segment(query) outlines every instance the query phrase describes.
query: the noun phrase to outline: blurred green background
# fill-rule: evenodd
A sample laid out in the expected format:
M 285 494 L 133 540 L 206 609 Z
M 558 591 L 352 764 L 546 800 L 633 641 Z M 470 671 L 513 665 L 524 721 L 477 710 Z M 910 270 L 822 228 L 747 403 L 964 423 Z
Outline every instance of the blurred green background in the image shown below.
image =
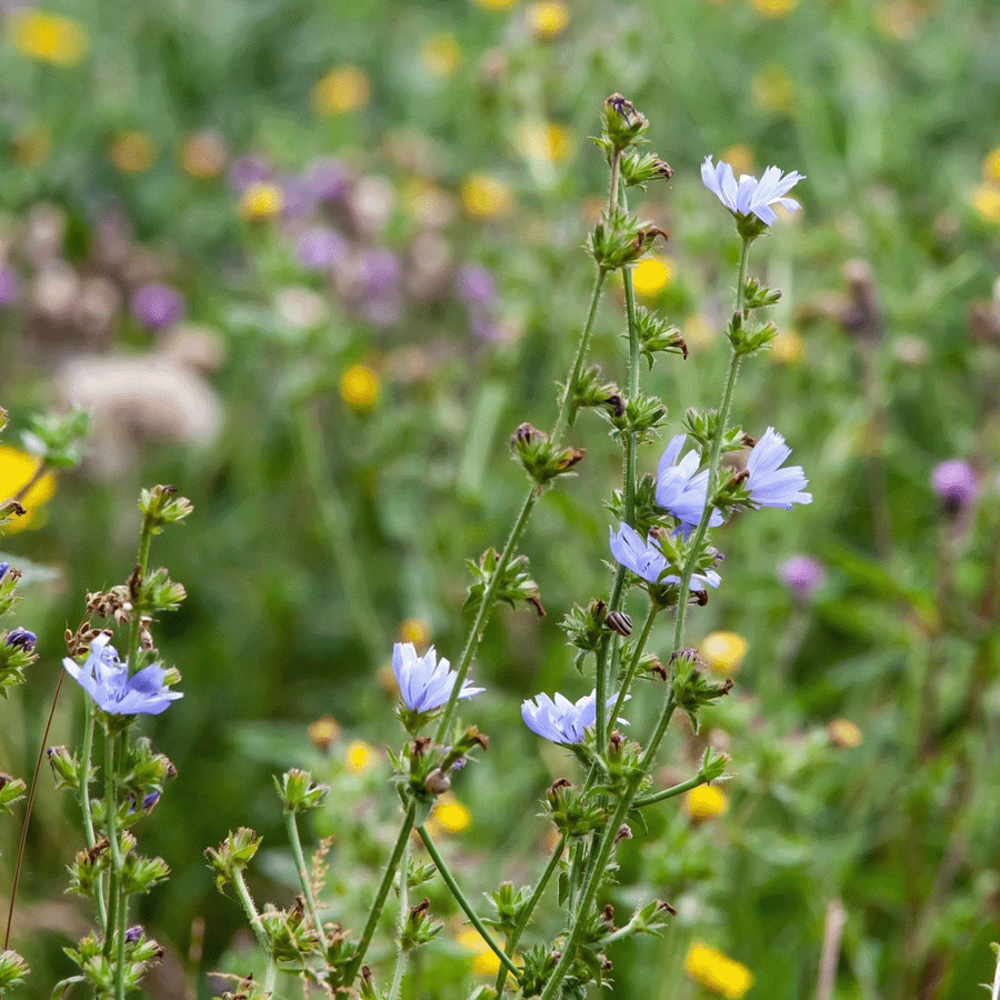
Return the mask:
M 602 100 L 618 90 L 650 118 L 650 142 L 676 174 L 638 199 L 639 214 L 671 232 L 670 242 L 635 273 L 640 300 L 681 327 L 692 357 L 662 361 L 645 380 L 679 423 L 687 406 L 716 405 L 728 350 L 723 334 L 739 248 L 728 217 L 701 184 L 697 166 L 709 153 L 757 175 L 769 163 L 808 175 L 794 193 L 804 207 L 755 246 L 752 270 L 783 290 L 776 350 L 744 367 L 733 415 L 754 436 L 777 426 L 811 479 L 812 506 L 743 516 L 718 532 L 725 584 L 690 621 L 692 643 L 717 632 L 718 668 L 738 682 L 699 737 L 679 728 L 669 745 L 663 783 L 689 774 L 706 738 L 732 753 L 734 779 L 707 814 L 667 802 L 624 850 L 618 911 L 656 895 L 681 910 L 665 937 L 621 947 L 615 994 L 676 999 L 711 995 L 691 969 L 691 945 L 700 940 L 746 966 L 754 978 L 726 995 L 777 998 L 968 998 L 989 977 L 999 908 L 1000 693 L 997 650 L 1000 295 L 1000 8 L 990 0 L 674 0 L 670 3 L 327 0 L 210 0 L 32 6 L 9 0 L 0 5 L 0 400 L 13 416 L 0 456 L 0 494 L 19 486 L 18 432 L 37 411 L 80 403 L 93 411 L 91 454 L 81 471 L 59 477 L 32 524 L 0 544 L 14 566 L 32 563 L 16 621 L 39 632 L 41 657 L 26 686 L 1 708 L 0 766 L 29 775 L 64 652 L 61 633 L 81 620 L 85 593 L 124 580 L 134 561 L 139 487 L 172 482 L 195 504 L 195 516 L 154 542 L 153 559 L 188 587 L 188 602 L 159 627 L 159 648 L 182 670 L 185 698 L 146 728 L 180 773 L 139 835 L 143 849 L 166 857 L 174 877 L 148 898 L 141 917 L 168 952 L 149 990 L 160 997 L 211 996 L 210 969 L 245 969 L 238 908 L 215 891 L 201 852 L 241 824 L 255 826 L 272 850 L 259 877 L 261 899 L 291 900 L 280 812 L 269 774 L 305 761 L 339 789 L 317 832 L 337 835 L 329 861 L 344 924 L 356 927 L 394 818 L 381 744 L 402 742 L 392 717 L 390 643 L 404 637 L 456 660 L 464 637 L 465 560 L 502 541 L 527 487 L 506 446 L 520 421 L 548 427 L 584 314 L 593 270 L 581 247 L 605 200 L 606 167 L 592 143 Z M 541 690 L 585 694 L 558 620 L 609 588 L 606 497 L 620 484 L 620 458 L 601 421 L 581 413 L 567 443 L 588 448 L 585 463 L 540 504 L 523 542 L 548 615 L 497 613 L 473 671 L 490 692 L 465 713 L 493 738 L 489 754 L 455 783 L 460 812 L 448 845 L 475 898 L 502 878 L 530 881 L 542 866 L 547 832 L 534 814 L 545 783 L 574 766 L 523 730 L 518 703 Z M 74 810 L 42 775 L 13 943 L 35 966 L 26 993 L 44 997 L 69 966 L 59 949 L 82 934 L 88 914 L 63 895 L 63 865 L 81 845 Z M 480 976 L 454 918 L 445 942 L 428 950 L 408 996 L 465 996 Z M 604 298 L 592 354 L 610 380 L 624 378 L 619 286 Z M 950 512 L 932 488 L 932 469 L 956 457 L 970 464 L 978 489 Z M 799 595 L 781 582 L 779 566 L 807 554 L 825 567 L 819 588 Z M 79 692 L 64 691 L 49 743 L 79 739 Z M 310 743 L 306 727 L 329 715 L 342 732 L 325 750 Z M 6 898 L 18 824 L 0 826 Z M 842 938 L 824 974 L 821 955 L 843 915 Z M 669 650 L 665 625 L 650 648 Z M 554 908 L 540 930 L 559 930 Z

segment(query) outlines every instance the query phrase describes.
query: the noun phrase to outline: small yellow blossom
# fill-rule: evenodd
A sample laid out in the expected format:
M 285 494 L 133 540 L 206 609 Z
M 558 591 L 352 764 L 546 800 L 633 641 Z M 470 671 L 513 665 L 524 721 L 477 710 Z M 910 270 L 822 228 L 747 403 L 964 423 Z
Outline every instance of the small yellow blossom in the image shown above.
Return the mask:
M 14 497 L 34 478 L 42 462 L 38 457 L 7 445 L 0 445 L 0 502 Z M 50 472 L 46 472 L 18 499 L 27 512 L 23 516 L 15 517 L 4 525 L 1 531 L 5 534 L 12 534 L 27 528 L 38 527 L 45 521 L 41 508 L 55 492 L 55 476 Z
M 341 731 L 338 722 L 331 716 L 325 715 L 311 723 L 308 728 L 308 736 L 313 745 L 325 752 L 332 743 L 338 739 Z
M 632 270 L 633 289 L 639 296 L 650 298 L 657 296 L 672 281 L 673 273 L 670 261 L 665 257 L 658 255 L 651 255 L 641 260 Z
M 399 629 L 400 641 L 411 643 L 416 647 L 424 647 L 428 644 L 430 633 L 427 623 L 423 619 L 416 617 L 409 617 L 402 622 Z
M 781 330 L 777 337 L 771 342 L 771 359 L 777 363 L 793 365 L 801 360 L 804 350 L 804 343 L 802 337 L 793 329 Z
M 753 976 L 747 967 L 736 961 L 729 958 L 719 951 L 700 942 L 695 942 L 689 950 L 685 960 L 685 967 L 688 974 L 698 982 L 713 991 L 733 1000 L 740 1000 L 745 994 L 753 983 Z
M 984 159 L 983 166 L 984 177 L 989 183 L 1000 184 L 1000 145 L 989 152 Z
M 137 131 L 126 131 L 117 134 L 112 141 L 109 151 L 109 157 L 114 166 L 122 172 L 131 173 L 141 173 L 150 169 L 155 159 L 155 151 L 151 140 L 144 133 Z
M 426 825 L 431 827 L 432 836 L 437 832 L 442 832 L 448 834 L 459 834 L 468 828 L 472 819 L 471 814 L 467 808 L 456 799 L 452 793 L 448 792 L 438 797 L 432 813 Z
M 736 176 L 752 173 L 754 165 L 754 158 L 753 153 L 746 145 L 736 144 L 725 149 L 721 154 L 720 159 L 730 163 Z
M 714 818 L 725 813 L 728 809 L 729 805 L 727 796 L 716 786 L 705 784 L 688 791 L 684 797 L 683 808 L 688 817 L 695 821 L 702 821 Z
M 544 39 L 551 39 L 556 37 L 564 31 L 568 25 L 570 20 L 569 7 L 561 0 L 540 0 L 527 6 L 527 20 L 530 29 L 535 36 Z
M 179 158 L 182 169 L 197 179 L 208 179 L 219 175 L 225 167 L 227 156 L 226 146 L 220 134 L 212 130 L 206 130 L 189 135 L 181 147 Z
M 524 122 L 518 130 L 517 143 L 518 149 L 526 158 L 554 163 L 560 162 L 568 156 L 573 146 L 569 132 L 564 128 L 554 123 L 540 122 Z
M 698 650 L 711 669 L 721 674 L 735 673 L 741 666 L 747 652 L 747 641 L 737 633 L 721 631 L 711 633 L 703 639 Z
M 477 5 L 485 9 L 498 10 L 506 9 L 518 1 L 516 0 L 473 0 Z
M 752 91 L 755 101 L 759 107 L 767 111 L 778 113 L 786 113 L 791 109 L 794 96 L 794 85 L 792 79 L 781 67 L 772 65 L 765 68 L 755 75 L 752 82 Z
M 459 933 L 457 938 L 458 943 L 473 953 L 473 968 L 476 973 L 486 976 L 495 975 L 500 969 L 500 960 L 474 928 L 468 928 Z
M 494 177 L 482 174 L 474 174 L 466 178 L 461 187 L 461 198 L 467 213 L 474 218 L 486 220 L 506 215 L 512 207 L 513 199 L 511 190 L 505 183 Z
M 360 364 L 355 364 L 346 370 L 343 374 L 340 381 L 340 393 L 345 403 L 356 411 L 365 411 L 371 409 L 377 400 L 380 388 L 380 381 L 377 374 L 372 369 Z
M 316 111 L 323 115 L 339 115 L 362 108 L 369 103 L 371 92 L 369 79 L 362 69 L 353 65 L 345 65 L 331 70 L 313 88 L 313 104 Z
M 460 64 L 462 54 L 461 49 L 453 34 L 446 33 L 433 35 L 424 41 L 421 54 L 422 63 L 426 71 L 433 76 L 447 77 L 452 75 Z
M 793 11 L 797 7 L 798 0 L 751 0 L 751 5 L 755 11 L 769 18 L 776 19 L 785 17 Z
M 348 772 L 354 774 L 362 774 L 370 770 L 376 762 L 376 755 L 373 747 L 363 741 L 355 740 L 349 744 L 345 758 L 345 765 Z
M 88 38 L 82 26 L 76 21 L 58 15 L 25 9 L 14 12 L 10 18 L 7 31 L 8 37 L 15 49 L 27 57 L 61 66 L 73 66 L 81 61 L 88 49 Z
M 256 220 L 269 219 L 281 212 L 284 206 L 284 193 L 281 187 L 272 183 L 256 182 L 249 185 L 242 194 L 240 201 L 240 213 L 249 220 Z
M 13 141 L 13 148 L 14 158 L 20 166 L 29 167 L 37 166 L 47 160 L 51 152 L 52 143 L 50 130 L 44 126 L 40 126 L 17 131 Z
M 694 348 L 705 346 L 712 342 L 714 335 L 714 330 L 708 318 L 703 313 L 694 313 L 685 318 L 683 324 L 683 336 L 689 347 Z
M 979 185 L 973 195 L 973 204 L 977 212 L 984 218 L 992 222 L 1000 223 L 1000 188 L 987 185 Z
M 854 748 L 860 746 L 864 739 L 862 731 L 855 723 L 843 718 L 839 718 L 830 722 L 827 728 L 828 733 L 832 742 L 846 748 Z

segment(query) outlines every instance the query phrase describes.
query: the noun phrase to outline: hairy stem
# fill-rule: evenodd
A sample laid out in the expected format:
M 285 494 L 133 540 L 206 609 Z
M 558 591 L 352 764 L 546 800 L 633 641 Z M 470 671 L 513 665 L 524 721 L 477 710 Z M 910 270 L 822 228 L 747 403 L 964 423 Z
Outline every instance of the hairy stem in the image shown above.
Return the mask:
M 232 871 L 232 881 L 257 941 L 265 956 L 266 963 L 263 989 L 267 995 L 273 995 L 277 971 L 273 952 L 265 930 L 261 922 L 259 914 L 245 881 L 242 871 L 237 868 Z
M 286 827 L 294 858 L 308 909 L 308 913 L 321 943 L 324 941 L 324 931 L 316 905 L 310 876 L 301 843 L 297 820 L 297 813 L 289 809 L 285 814 Z
M 408 957 L 408 950 L 402 945 L 402 935 L 405 931 L 408 914 L 408 869 L 409 839 L 408 837 L 400 863 L 399 895 L 400 907 L 400 932 L 401 936 L 394 973 L 389 996 L 389 1000 L 399 1000 L 400 991 Z

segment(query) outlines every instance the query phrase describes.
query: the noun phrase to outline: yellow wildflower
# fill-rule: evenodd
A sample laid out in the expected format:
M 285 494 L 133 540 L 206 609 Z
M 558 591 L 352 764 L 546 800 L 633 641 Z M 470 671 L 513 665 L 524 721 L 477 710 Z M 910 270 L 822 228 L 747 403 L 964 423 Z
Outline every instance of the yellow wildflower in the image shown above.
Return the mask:
M 72 66 L 80 62 L 88 48 L 88 38 L 82 26 L 76 21 L 58 15 L 25 9 L 14 12 L 10 18 L 7 31 L 9 39 L 16 50 L 27 57 L 61 66 Z
M 798 0 L 751 0 L 751 5 L 756 11 L 764 16 L 774 19 L 783 18 L 792 12 L 797 6 Z
M 527 20 L 532 33 L 537 37 L 544 39 L 555 38 L 565 30 L 570 20 L 570 14 L 567 5 L 561 0 L 539 0 L 527 7 Z
M 454 35 L 447 33 L 432 36 L 425 40 L 422 49 L 422 63 L 426 71 L 432 75 L 442 77 L 447 77 L 452 75 L 460 64 L 462 51 Z
M 474 174 L 466 178 L 461 187 L 461 198 L 467 213 L 474 218 L 486 220 L 506 215 L 512 207 L 513 198 L 511 190 L 505 183 L 494 177 L 482 174 Z
M 256 182 L 249 185 L 242 194 L 240 201 L 240 213 L 249 220 L 259 220 L 271 218 L 281 212 L 284 205 L 284 193 L 281 187 L 272 183 Z
M 794 94 L 794 85 L 792 80 L 782 67 L 772 65 L 765 68 L 754 76 L 752 83 L 752 91 L 754 99 L 758 106 L 765 110 L 778 113 L 788 112 L 792 105 Z
M 861 730 L 855 723 L 843 718 L 839 718 L 830 722 L 827 728 L 828 733 L 832 742 L 842 747 L 853 748 L 860 746 L 864 738 Z
M 748 648 L 746 640 L 737 633 L 721 631 L 711 633 L 703 639 L 698 650 L 711 669 L 721 674 L 735 673 L 741 666 Z
M 673 274 L 670 261 L 665 257 L 658 255 L 651 255 L 641 260 L 632 270 L 633 287 L 637 295 L 647 298 L 652 298 L 658 295 L 672 280 Z
M 983 164 L 983 170 L 985 179 L 989 182 L 996 184 L 1000 184 L 1000 145 L 989 152 L 985 158 Z
M 345 758 L 345 764 L 347 771 L 353 774 L 362 774 L 370 770 L 376 762 L 376 756 L 374 748 L 362 741 L 356 740 L 349 744 Z
M 728 810 L 729 805 L 727 796 L 717 787 L 713 785 L 704 784 L 688 791 L 683 799 L 683 810 L 693 821 L 704 821 L 723 814 Z
M 752 151 L 746 146 L 739 143 L 728 148 L 722 152 L 720 159 L 730 163 L 736 176 L 752 173 L 754 164 L 754 157 Z
M 427 645 L 430 636 L 429 629 L 425 621 L 416 617 L 409 617 L 402 622 L 399 629 L 400 641 L 412 643 L 416 647 L 423 647 Z
M 685 960 L 685 967 L 688 974 L 698 982 L 713 991 L 733 1000 L 741 999 L 753 983 L 753 976 L 747 967 L 716 950 L 700 942 L 695 942 L 689 950 Z
M 438 797 L 432 813 L 426 825 L 431 828 L 432 837 L 435 833 L 457 834 L 462 832 L 468 828 L 472 819 L 471 814 L 467 808 L 456 799 L 452 793 L 447 792 Z
M 318 113 L 324 115 L 339 115 L 362 108 L 369 103 L 371 92 L 369 79 L 362 69 L 353 65 L 345 65 L 331 70 L 313 88 L 313 105 Z
M 708 345 L 713 339 L 713 328 L 708 318 L 703 313 L 694 313 L 685 318 L 683 324 L 683 336 L 689 347 L 698 347 Z
M 499 971 L 500 965 L 500 960 L 474 928 L 468 928 L 460 933 L 457 938 L 458 943 L 473 953 L 473 968 L 476 973 L 487 976 L 495 975 Z
M 372 369 L 360 364 L 355 364 L 346 370 L 343 374 L 340 381 L 340 392 L 344 402 L 353 409 L 360 412 L 371 409 L 378 397 L 380 386 L 380 381 L 377 374 Z
M 114 166 L 123 172 L 132 173 L 141 173 L 147 171 L 152 166 L 155 159 L 155 151 L 153 145 L 148 136 L 138 131 L 125 131 L 117 134 L 112 141 L 109 152 L 109 157 Z
M 983 217 L 991 222 L 1000 223 L 1000 189 L 989 185 L 979 185 L 973 195 L 973 204 L 977 212 Z
M 518 131 L 517 144 L 519 150 L 526 158 L 554 163 L 560 162 L 568 156 L 572 148 L 570 133 L 564 128 L 554 123 L 542 122 L 524 122 Z
M 774 362 L 792 365 L 800 361 L 803 355 L 804 345 L 802 337 L 793 329 L 783 330 L 771 343 L 771 357 Z
M 15 497 L 34 477 L 40 468 L 41 460 L 35 456 L 8 445 L 0 445 L 0 501 Z M 23 516 L 15 517 L 1 528 L 4 534 L 11 534 L 27 528 L 40 526 L 45 521 L 41 509 L 55 491 L 55 476 L 50 472 L 46 472 L 18 499 L 27 512 Z
M 225 166 L 227 155 L 226 147 L 220 134 L 212 130 L 207 130 L 191 134 L 181 146 L 179 158 L 182 168 L 191 175 L 199 179 L 209 179 L 221 173 Z
M 499 10 L 505 9 L 513 5 L 518 0 L 472 0 L 479 6 L 486 9 Z
M 340 736 L 340 726 L 332 716 L 326 715 L 311 723 L 308 728 L 308 736 L 313 745 L 325 752 Z

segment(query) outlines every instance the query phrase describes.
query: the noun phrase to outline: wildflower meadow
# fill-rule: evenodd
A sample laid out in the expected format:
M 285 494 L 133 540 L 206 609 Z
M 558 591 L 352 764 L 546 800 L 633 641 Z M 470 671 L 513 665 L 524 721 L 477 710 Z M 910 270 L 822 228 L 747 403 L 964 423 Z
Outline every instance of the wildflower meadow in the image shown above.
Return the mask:
M 1000 8 L 990 0 L 584 0 L 316 0 L 92 5 L 0 3 L 0 792 L 0 996 L 33 998 L 472 1000 L 709 1000 L 957 1000 L 1000 993 Z

